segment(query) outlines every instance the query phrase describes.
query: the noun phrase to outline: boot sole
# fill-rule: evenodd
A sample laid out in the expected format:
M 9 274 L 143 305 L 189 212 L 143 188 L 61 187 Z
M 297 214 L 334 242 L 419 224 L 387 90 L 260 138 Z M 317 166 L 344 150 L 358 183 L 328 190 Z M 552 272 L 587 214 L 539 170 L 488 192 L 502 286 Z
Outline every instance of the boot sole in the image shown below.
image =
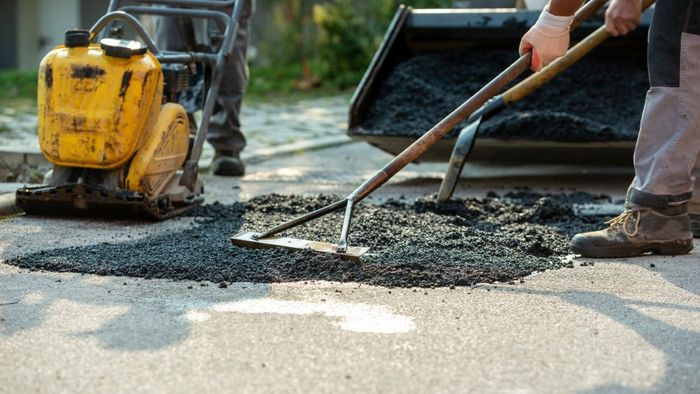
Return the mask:
M 700 238 L 700 214 L 690 214 L 691 231 L 693 235 L 696 239 Z
M 681 255 L 688 254 L 694 247 L 692 239 L 682 241 L 650 243 L 633 248 L 628 247 L 603 247 L 589 248 L 572 245 L 571 248 L 574 253 L 579 254 L 585 257 L 596 258 L 614 258 L 637 257 L 649 254 L 656 255 Z
M 697 227 L 694 226 L 691 231 L 692 231 L 693 237 L 696 239 L 700 239 L 700 224 L 698 224 Z

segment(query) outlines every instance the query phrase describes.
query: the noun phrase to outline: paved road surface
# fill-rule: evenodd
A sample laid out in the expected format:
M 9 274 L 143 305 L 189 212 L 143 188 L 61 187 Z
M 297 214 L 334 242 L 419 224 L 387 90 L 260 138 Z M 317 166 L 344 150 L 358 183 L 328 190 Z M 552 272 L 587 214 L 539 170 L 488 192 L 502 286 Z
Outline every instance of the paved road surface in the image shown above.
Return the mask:
M 50 273 L 29 273 L 0 262 L 0 392 L 59 392 L 92 391 L 121 392 L 183 391 L 248 392 L 487 392 L 510 393 L 561 392 L 698 392 L 700 385 L 700 260 L 696 253 L 685 257 L 620 260 L 603 262 L 535 275 L 516 285 L 492 285 L 452 289 L 392 289 L 336 283 L 234 284 L 225 289 L 195 283 Z M 351 190 L 389 157 L 360 143 L 260 163 L 241 181 L 208 177 L 209 199 L 229 202 L 272 191 L 283 193 L 343 193 Z M 157 224 L 24 218 L 4 220 L 0 226 L 0 260 L 39 249 L 137 237 L 192 225 L 186 218 Z M 581 169 L 519 168 L 489 179 L 495 169 L 473 168 L 458 193 L 478 195 L 529 184 L 541 191 L 572 187 L 623 197 L 629 173 L 599 177 Z M 413 166 L 379 193 L 375 200 L 402 195 L 416 196 L 435 192 L 442 165 Z

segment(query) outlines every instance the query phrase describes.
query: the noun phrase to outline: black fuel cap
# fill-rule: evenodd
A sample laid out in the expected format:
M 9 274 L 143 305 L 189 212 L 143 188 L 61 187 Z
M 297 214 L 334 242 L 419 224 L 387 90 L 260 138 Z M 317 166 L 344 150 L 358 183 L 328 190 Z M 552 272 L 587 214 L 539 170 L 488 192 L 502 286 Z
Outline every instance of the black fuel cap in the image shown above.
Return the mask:
M 69 48 L 78 47 L 88 47 L 90 43 L 90 33 L 88 30 L 78 29 L 70 30 L 65 32 L 65 46 Z
M 146 53 L 148 48 L 142 43 L 138 41 L 109 38 L 105 38 L 100 41 L 101 48 L 105 51 L 105 55 L 127 59 L 135 55 L 140 55 Z

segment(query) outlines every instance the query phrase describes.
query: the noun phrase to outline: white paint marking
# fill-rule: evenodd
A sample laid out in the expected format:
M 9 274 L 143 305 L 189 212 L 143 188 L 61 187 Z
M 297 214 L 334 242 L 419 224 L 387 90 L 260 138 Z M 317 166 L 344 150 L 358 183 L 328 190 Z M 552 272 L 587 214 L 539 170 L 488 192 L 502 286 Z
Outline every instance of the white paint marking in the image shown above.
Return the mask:
M 334 323 L 342 330 L 364 333 L 399 334 L 415 330 L 415 325 L 412 317 L 394 314 L 387 307 L 362 304 L 355 304 L 331 302 L 315 303 L 300 301 L 291 301 L 268 299 L 254 299 L 214 305 L 208 309 L 218 312 L 224 312 L 250 314 L 310 315 L 319 314 L 340 320 Z
M 42 303 L 45 299 L 46 297 L 43 293 L 36 291 L 24 295 L 23 302 L 27 304 L 33 305 Z
M 185 319 L 191 322 L 203 322 L 208 320 L 212 317 L 207 313 L 198 311 L 188 311 L 185 315 Z

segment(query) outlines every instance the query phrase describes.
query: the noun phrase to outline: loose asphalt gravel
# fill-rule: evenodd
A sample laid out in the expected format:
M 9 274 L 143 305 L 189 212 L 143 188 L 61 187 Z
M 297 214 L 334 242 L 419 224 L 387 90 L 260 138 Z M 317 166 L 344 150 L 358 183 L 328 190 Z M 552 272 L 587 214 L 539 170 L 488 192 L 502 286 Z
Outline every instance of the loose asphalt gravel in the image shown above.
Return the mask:
M 548 84 L 493 118 L 483 123 L 479 133 L 481 138 L 541 140 L 564 142 L 599 141 L 636 141 L 645 94 L 649 87 L 644 52 L 623 55 L 594 51 Z M 350 132 L 357 135 L 420 136 L 514 61 L 517 55 L 513 50 L 466 50 L 420 55 L 397 65 L 388 77 L 380 83 L 378 94 L 371 102 L 359 126 Z M 453 139 L 466 124 L 466 120 L 446 136 Z
M 201 207 L 191 213 L 197 220 L 197 226 L 183 231 L 150 237 L 142 240 L 48 250 L 10 259 L 8 263 L 28 269 L 89 273 L 93 274 L 218 282 L 279 282 L 313 280 L 348 281 L 396 287 L 469 286 L 477 283 L 513 281 L 535 272 L 571 266 L 565 258 L 569 253 L 568 240 L 574 233 L 600 227 L 603 218 L 577 215 L 572 204 L 608 202 L 608 197 L 577 193 L 566 195 L 544 195 L 521 191 L 501 196 L 491 193 L 485 198 L 470 198 L 439 205 L 432 196 L 412 201 L 392 200 L 379 205 L 361 204 L 355 212 L 350 244 L 372 247 L 371 253 L 359 263 L 341 259 L 336 256 L 305 251 L 241 249 L 230 244 L 230 236 L 242 230 L 260 231 L 280 222 L 316 209 L 335 200 L 329 196 L 310 197 L 263 195 L 248 202 L 230 205 L 214 204 Z M 336 241 L 343 216 L 337 213 L 286 234 L 316 240 Z

